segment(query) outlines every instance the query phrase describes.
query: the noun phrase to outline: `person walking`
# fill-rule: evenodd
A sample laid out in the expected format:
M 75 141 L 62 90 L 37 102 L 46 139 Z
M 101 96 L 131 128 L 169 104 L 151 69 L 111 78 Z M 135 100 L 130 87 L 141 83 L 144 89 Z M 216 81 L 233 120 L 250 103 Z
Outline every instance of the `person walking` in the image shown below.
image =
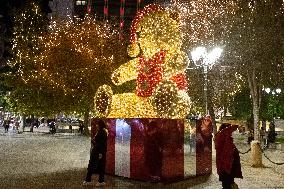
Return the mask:
M 17 133 L 19 133 L 20 122 L 16 119 L 15 124 L 15 128 Z
M 97 133 L 96 134 L 91 141 L 92 145 L 90 156 L 90 158 L 87 170 L 87 174 L 84 183 L 83 181 L 83 185 L 93 185 L 91 178 L 94 173 L 98 173 L 99 177 L 98 182 L 95 186 L 103 186 L 105 185 L 104 178 L 106 162 L 107 142 L 108 130 L 107 132 L 106 125 L 103 120 L 99 120 L 97 125 L 98 129 Z
M 79 124 L 79 128 L 78 132 L 82 134 L 83 134 L 83 130 L 84 126 L 82 121 L 81 120 Z
M 268 133 L 268 137 L 267 142 L 268 140 L 268 147 L 270 143 L 275 143 L 275 141 L 277 134 L 275 131 L 275 124 L 274 120 L 272 120 L 269 125 Z
M 9 129 L 10 119 L 6 119 L 5 121 L 4 119 L 4 123 L 5 133 L 7 133 Z
M 50 127 L 50 132 L 51 134 L 55 134 L 56 132 L 56 130 L 55 121 L 53 120 L 49 123 Z
M 233 142 L 232 133 L 239 127 L 236 125 L 232 125 L 228 123 L 223 123 L 220 127 L 218 132 L 216 134 L 215 138 L 216 160 L 217 172 L 219 176 L 219 180 L 220 182 L 221 180 L 223 189 L 229 189 L 238 188 L 236 183 L 234 182 L 234 178 L 243 178 L 242 174 L 240 161 L 239 152 L 234 143 Z
M 69 128 L 70 133 L 74 132 L 73 131 L 72 126 L 70 123 Z

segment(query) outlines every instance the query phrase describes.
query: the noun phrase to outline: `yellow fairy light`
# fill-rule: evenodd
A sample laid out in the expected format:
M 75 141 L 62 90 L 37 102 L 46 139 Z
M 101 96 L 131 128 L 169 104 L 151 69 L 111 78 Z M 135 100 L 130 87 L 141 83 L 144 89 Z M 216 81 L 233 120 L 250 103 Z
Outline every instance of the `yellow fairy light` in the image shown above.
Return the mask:
M 155 107 L 156 112 L 162 117 L 170 117 L 175 116 L 175 111 L 177 107 L 178 103 L 178 95 L 177 88 L 174 84 L 173 82 L 167 81 L 163 81 L 165 82 L 161 82 L 157 88 L 152 98 L 153 107 Z
M 140 49 L 138 45 L 136 45 L 130 44 L 127 49 L 127 52 L 130 57 L 134 57 L 133 58 L 138 56 L 140 52 Z
M 208 45 L 215 45 L 216 42 L 220 43 L 221 37 L 228 33 L 230 24 L 227 23 L 230 22 L 230 17 L 235 14 L 235 13 L 238 8 L 234 0 L 192 0 L 186 2 L 182 0 L 175 0 L 170 8 L 178 10 L 180 14 L 182 35 L 183 35 L 184 48 L 190 49 L 193 47 L 207 44 Z
M 73 108 L 81 109 L 93 106 L 91 100 L 94 96 L 98 87 L 104 83 L 109 83 L 110 74 L 112 70 L 112 65 L 117 59 L 117 54 L 121 54 L 121 43 L 118 39 L 118 32 L 108 24 L 103 24 L 90 17 L 84 20 L 76 21 L 58 22 L 54 20 L 51 21 L 47 32 L 44 23 L 37 26 L 34 23 L 40 23 L 41 16 L 39 8 L 29 8 L 22 13 L 16 15 L 15 29 L 13 41 L 13 50 L 15 59 L 10 60 L 10 64 L 19 64 L 20 68 L 11 81 L 12 85 L 15 85 L 17 89 L 30 94 L 31 102 L 27 102 L 18 94 L 12 97 L 19 101 L 16 105 L 24 107 L 29 110 L 37 104 L 31 104 L 38 99 L 46 98 L 48 102 L 46 106 L 42 105 L 46 110 L 47 108 L 57 111 L 68 111 Z M 40 87 L 45 90 L 39 90 Z
M 113 94 L 111 88 L 107 85 L 103 85 L 99 87 L 97 92 L 96 93 L 94 100 L 95 107 L 96 111 L 98 117 L 104 117 L 109 114 L 110 109 L 112 102 L 112 98 Z
M 111 109 L 109 115 L 106 117 L 113 118 L 143 118 L 147 117 L 148 118 L 152 118 L 157 117 L 157 113 L 155 112 L 153 107 L 149 98 L 140 97 L 136 95 L 133 93 L 122 93 L 124 94 L 119 94 L 113 95 L 112 100 Z
M 152 118 L 184 118 L 188 112 L 190 103 L 189 98 L 186 93 L 187 87 L 185 76 L 185 71 L 187 63 L 187 55 L 181 49 L 182 40 L 181 36 L 179 18 L 178 14 L 174 12 L 168 11 L 157 5 L 149 5 L 139 13 L 133 21 L 131 29 L 131 43 L 127 50 L 130 57 L 136 57 L 121 66 L 112 74 L 112 80 L 114 84 L 119 85 L 131 80 L 136 80 L 137 85 L 135 93 L 130 93 L 116 94 L 112 96 L 112 103 L 110 106 L 110 114 L 106 117 L 118 117 L 133 118 L 137 117 Z

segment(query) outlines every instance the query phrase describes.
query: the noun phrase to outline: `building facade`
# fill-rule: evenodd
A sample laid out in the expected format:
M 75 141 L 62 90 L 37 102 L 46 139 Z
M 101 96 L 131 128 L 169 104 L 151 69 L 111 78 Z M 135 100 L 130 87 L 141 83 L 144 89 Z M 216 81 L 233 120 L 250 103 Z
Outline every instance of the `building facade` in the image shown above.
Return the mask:
M 104 21 L 110 21 L 111 24 L 120 29 L 121 35 L 121 39 L 127 39 L 129 34 L 131 23 L 138 11 L 142 9 L 146 6 L 152 3 L 163 4 L 168 4 L 172 2 L 172 0 L 55 0 L 49 1 L 49 6 L 52 11 L 49 15 L 49 18 L 63 20 L 73 19 L 75 17 L 79 18 L 83 18 L 87 15 L 93 15 L 96 19 Z
M 66 20 L 72 18 L 74 15 L 74 0 L 51 0 L 53 1 L 49 1 L 49 6 L 51 10 L 51 13 L 49 13 L 49 18 L 52 19 Z

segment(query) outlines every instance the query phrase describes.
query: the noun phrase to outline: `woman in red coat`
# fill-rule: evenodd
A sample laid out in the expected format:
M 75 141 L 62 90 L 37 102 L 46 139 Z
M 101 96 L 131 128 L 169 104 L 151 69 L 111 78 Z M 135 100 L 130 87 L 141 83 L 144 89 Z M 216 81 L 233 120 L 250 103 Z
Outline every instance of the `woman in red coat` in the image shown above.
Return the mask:
M 241 170 L 241 166 L 240 161 L 239 152 L 234 143 L 233 144 L 232 132 L 234 132 L 239 127 L 236 125 L 232 125 L 227 123 L 223 123 L 220 127 L 220 128 L 215 137 L 216 160 L 217 172 L 219 176 L 219 180 L 223 183 L 222 184 L 223 189 L 231 189 L 232 184 L 234 184 L 234 178 L 243 178 Z

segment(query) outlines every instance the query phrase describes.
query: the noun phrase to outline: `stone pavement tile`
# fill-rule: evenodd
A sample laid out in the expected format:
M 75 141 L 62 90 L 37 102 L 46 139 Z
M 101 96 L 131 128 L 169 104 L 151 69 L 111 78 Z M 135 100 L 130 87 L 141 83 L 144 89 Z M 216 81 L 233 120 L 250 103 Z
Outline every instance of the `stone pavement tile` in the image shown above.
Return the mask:
M 236 183 L 238 184 L 240 188 L 257 189 L 261 188 L 265 189 L 278 188 L 284 188 L 284 165 L 278 165 L 271 163 L 263 154 L 262 156 L 262 160 L 264 167 L 260 168 L 255 168 L 251 167 L 250 158 L 250 153 L 245 153 L 247 154 L 240 154 L 243 175 L 245 179 L 236 179 Z M 265 154 L 272 160 L 276 162 L 284 162 L 284 151 L 274 150 L 269 149 L 264 151 Z M 237 144 L 238 149 L 243 152 L 244 152 L 250 147 L 247 145 L 241 145 Z
M 96 188 L 94 187 L 83 187 L 82 183 L 84 179 L 88 162 L 90 145 L 90 138 L 77 135 L 73 136 L 57 135 L 24 133 L 16 136 L 22 137 L 0 136 L 0 189 L 59 189 Z M 141 182 L 123 178 L 107 175 L 106 180 L 107 186 L 103 188 L 126 189 L 138 188 L 171 189 L 217 189 L 221 188 L 221 184 L 218 180 L 218 176 L 216 172 L 215 159 L 215 155 L 213 150 L 213 173 L 206 177 L 198 177 L 175 183 L 168 184 Z M 252 168 L 249 162 L 250 154 L 248 153 L 241 156 L 244 179 L 237 179 L 235 180 L 241 189 L 257 189 L 284 188 L 284 182 L 283 165 L 277 166 L 272 164 L 264 158 L 262 159 L 267 168 Z M 273 160 L 282 161 L 283 156 L 282 152 L 270 150 L 266 152 Z M 239 150 L 245 151 L 249 146 L 241 146 Z M 92 179 L 96 182 L 96 175 Z

